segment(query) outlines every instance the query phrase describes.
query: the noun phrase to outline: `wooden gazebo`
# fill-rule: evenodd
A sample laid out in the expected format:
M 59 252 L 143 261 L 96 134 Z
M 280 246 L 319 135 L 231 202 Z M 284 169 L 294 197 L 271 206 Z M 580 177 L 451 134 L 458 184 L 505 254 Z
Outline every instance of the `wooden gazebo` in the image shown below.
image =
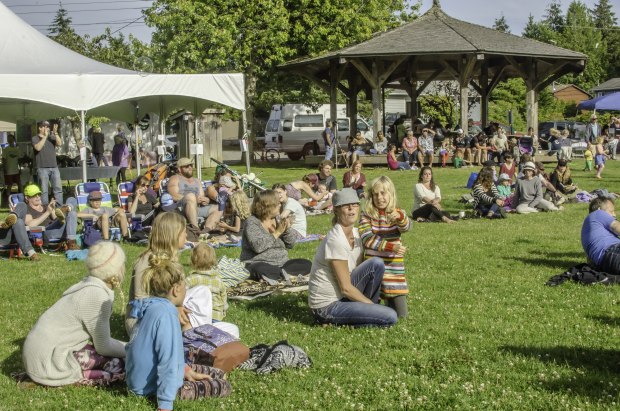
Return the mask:
M 372 96 L 373 113 L 372 118 L 376 130 L 382 127 L 382 87 L 403 88 L 411 96 L 412 105 L 410 109 L 412 116 L 418 116 L 416 100 L 431 82 L 437 80 L 455 80 L 459 82 L 461 107 L 467 107 L 468 85 L 472 86 L 481 96 L 482 124 L 488 124 L 488 101 L 491 92 L 500 81 L 516 77 L 524 78 L 527 88 L 527 124 L 536 130 L 538 121 L 538 93 L 545 87 L 565 74 L 583 72 L 587 58 L 584 54 L 455 19 L 444 13 L 438 0 L 434 0 L 434 4 L 424 15 L 413 21 L 388 31 L 377 34 L 367 41 L 315 57 L 298 59 L 282 64 L 281 69 L 309 78 L 329 93 L 332 108 L 331 117 L 336 117 L 336 98 L 338 89 L 348 97 L 351 126 L 355 128 L 357 113 L 357 94 L 364 89 L 367 96 Z M 461 110 L 460 124 L 464 130 L 467 126 L 467 110 Z

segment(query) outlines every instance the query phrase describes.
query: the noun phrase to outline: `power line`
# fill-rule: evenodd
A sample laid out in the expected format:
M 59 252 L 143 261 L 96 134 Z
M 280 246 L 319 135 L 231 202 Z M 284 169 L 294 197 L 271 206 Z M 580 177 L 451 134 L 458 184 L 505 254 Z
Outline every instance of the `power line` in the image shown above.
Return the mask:
M 133 7 L 129 8 L 114 8 L 96 9 L 92 9 L 70 10 L 66 10 L 68 13 L 87 12 L 113 11 L 120 10 L 146 10 L 142 7 Z M 19 15 L 42 14 L 49 14 L 53 11 L 33 11 L 31 12 L 16 12 L 15 14 Z
M 9 6 L 6 6 L 10 8 L 19 7 L 32 7 L 55 6 L 59 6 L 59 3 L 41 3 L 39 4 L 21 4 Z M 99 5 L 102 4 L 102 1 L 94 1 L 90 2 L 64 2 L 63 5 L 88 5 L 95 4 Z M 153 2 L 153 0 L 120 0 L 118 1 L 105 1 L 104 4 L 119 3 L 124 3 L 124 4 L 132 2 Z
M 141 16 L 134 20 L 122 20 L 102 22 L 80 23 L 72 23 L 71 26 L 79 26 L 100 25 L 120 25 L 129 23 L 130 24 L 144 17 L 142 16 Z M 48 27 L 52 24 L 34 24 L 30 26 L 37 27 Z M 143 24 L 147 24 L 145 23 L 140 23 Z
M 141 16 L 140 17 L 124 26 L 116 30 L 109 34 L 112 35 L 127 27 L 132 24 L 137 22 L 139 20 L 144 18 L 145 17 Z

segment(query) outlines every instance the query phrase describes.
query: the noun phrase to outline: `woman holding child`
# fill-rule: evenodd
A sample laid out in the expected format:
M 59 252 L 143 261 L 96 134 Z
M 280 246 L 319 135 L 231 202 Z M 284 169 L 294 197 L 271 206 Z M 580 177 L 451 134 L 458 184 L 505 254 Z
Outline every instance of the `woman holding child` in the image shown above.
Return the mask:
M 251 209 L 252 214 L 246 221 L 242 237 L 242 248 L 240 258 L 255 279 L 266 277 L 272 280 L 278 280 L 287 274 L 296 275 L 305 275 L 310 272 L 311 262 L 305 259 L 289 259 L 287 250 L 293 247 L 296 240 L 295 233 L 289 229 L 291 225 L 291 219 L 280 219 L 280 201 L 275 191 L 271 190 L 265 190 L 258 193 L 254 199 Z
M 355 226 L 359 217 L 359 199 L 354 190 L 346 188 L 335 193 L 333 199 L 334 212 L 333 227 L 321 242 L 314 259 L 310 276 L 308 302 L 315 319 L 321 324 L 350 325 L 355 327 L 372 326 L 390 327 L 397 322 L 397 314 L 393 309 L 379 304 L 381 285 L 385 269 L 383 261 L 377 257 L 373 257 L 363 262 L 363 247 L 359 232 Z
M 360 160 L 356 160 L 351 164 L 351 169 L 344 174 L 343 179 L 343 188 L 349 187 L 355 190 L 360 198 L 364 198 L 364 191 L 366 184 L 366 179 L 364 173 L 361 172 L 362 168 L 362 164 Z

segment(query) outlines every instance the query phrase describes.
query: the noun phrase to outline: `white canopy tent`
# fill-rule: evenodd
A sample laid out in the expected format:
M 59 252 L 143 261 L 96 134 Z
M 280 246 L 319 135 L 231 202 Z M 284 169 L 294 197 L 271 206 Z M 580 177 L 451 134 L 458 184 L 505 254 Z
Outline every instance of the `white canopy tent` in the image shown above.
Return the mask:
M 87 112 L 93 114 L 131 122 L 148 112 L 158 112 L 162 121 L 172 109 L 183 108 L 194 110 L 196 115 L 212 104 L 217 103 L 236 109 L 245 111 L 244 79 L 241 73 L 219 74 L 162 74 L 140 73 L 97 62 L 64 47 L 43 35 L 22 20 L 0 2 L 0 57 L 4 63 L 0 67 L 0 120 L 15 122 L 19 118 L 41 119 L 79 114 L 82 120 L 82 137 L 86 130 L 84 118 Z M 86 181 L 86 165 L 84 161 L 83 177 Z

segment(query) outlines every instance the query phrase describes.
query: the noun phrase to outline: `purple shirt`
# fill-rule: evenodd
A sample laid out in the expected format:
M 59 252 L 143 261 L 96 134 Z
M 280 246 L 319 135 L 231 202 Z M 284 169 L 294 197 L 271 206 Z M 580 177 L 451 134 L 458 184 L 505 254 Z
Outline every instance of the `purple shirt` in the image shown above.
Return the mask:
M 611 230 L 611 225 L 616 219 L 604 210 L 596 210 L 588 215 L 584 221 L 581 233 L 581 238 L 582 246 L 588 257 L 595 265 L 600 266 L 606 250 L 612 246 L 620 243 L 618 236 Z
M 129 150 L 127 145 L 123 143 L 113 145 L 112 156 L 112 162 L 114 166 L 124 167 L 128 167 L 128 162 Z

